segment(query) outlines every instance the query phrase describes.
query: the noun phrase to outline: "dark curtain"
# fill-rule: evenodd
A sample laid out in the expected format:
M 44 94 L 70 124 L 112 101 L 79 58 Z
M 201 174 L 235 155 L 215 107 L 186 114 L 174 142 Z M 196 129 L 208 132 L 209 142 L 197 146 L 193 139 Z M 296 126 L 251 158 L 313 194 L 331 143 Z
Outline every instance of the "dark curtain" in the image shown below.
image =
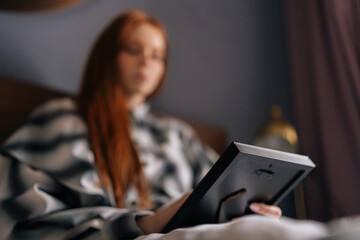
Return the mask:
M 284 0 L 285 20 L 294 100 L 296 121 L 302 153 L 308 155 L 315 163 L 317 167 L 305 181 L 304 186 L 308 218 L 323 221 L 344 216 L 360 214 L 360 54 L 360 0 Z

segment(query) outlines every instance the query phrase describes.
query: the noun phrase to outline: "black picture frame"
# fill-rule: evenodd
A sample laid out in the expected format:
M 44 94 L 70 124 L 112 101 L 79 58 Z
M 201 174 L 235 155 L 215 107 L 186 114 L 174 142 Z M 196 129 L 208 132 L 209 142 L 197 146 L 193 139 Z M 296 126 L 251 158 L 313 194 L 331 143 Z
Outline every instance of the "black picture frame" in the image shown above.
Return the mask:
M 207 174 L 196 187 L 192 193 L 161 232 L 166 233 L 176 228 L 189 227 L 200 224 L 225 222 L 237 217 L 251 213 L 248 207 L 251 202 L 262 202 L 268 204 L 278 204 L 289 193 L 297 186 L 297 184 L 307 176 L 315 166 L 309 157 L 303 155 L 284 152 L 240 143 L 232 142 Z

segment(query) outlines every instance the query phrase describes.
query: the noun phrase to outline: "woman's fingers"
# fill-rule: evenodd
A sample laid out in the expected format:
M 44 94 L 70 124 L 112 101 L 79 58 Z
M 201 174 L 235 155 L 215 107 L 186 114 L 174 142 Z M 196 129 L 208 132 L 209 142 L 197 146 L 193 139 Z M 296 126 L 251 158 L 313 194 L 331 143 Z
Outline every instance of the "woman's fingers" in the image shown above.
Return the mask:
M 253 203 L 248 207 L 255 213 L 271 217 L 280 217 L 282 214 L 282 212 L 280 208 L 274 205 L 268 205 L 260 203 Z

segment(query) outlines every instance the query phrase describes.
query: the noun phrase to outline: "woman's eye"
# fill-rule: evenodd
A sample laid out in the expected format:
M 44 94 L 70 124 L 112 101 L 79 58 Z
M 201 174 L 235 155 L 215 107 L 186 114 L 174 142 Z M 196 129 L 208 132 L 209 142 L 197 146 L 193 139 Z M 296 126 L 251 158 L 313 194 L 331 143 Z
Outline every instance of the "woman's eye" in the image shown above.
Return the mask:
M 140 47 L 132 46 L 128 46 L 130 47 L 124 47 L 123 50 L 126 53 L 134 56 L 138 56 L 142 54 L 144 50 Z M 144 54 L 152 59 L 152 60 L 157 61 L 164 61 L 164 57 L 162 53 L 160 52 L 154 51 L 153 53 L 149 53 L 149 55 L 146 53 L 144 53 Z
M 152 55 L 152 59 L 158 61 L 163 61 L 164 60 L 164 56 L 163 58 L 162 54 L 157 53 L 153 53 Z
M 136 47 L 125 47 L 124 50 L 126 53 L 133 55 L 137 55 L 141 54 L 141 49 Z

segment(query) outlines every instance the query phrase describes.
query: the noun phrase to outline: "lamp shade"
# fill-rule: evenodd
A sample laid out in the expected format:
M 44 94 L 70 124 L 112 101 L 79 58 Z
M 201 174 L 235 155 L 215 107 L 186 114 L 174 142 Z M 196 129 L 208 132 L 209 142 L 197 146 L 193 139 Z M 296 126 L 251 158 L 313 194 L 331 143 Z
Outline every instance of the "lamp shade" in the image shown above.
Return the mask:
M 7 11 L 28 12 L 33 12 L 52 11 L 69 7 L 79 3 L 83 1 L 84 0 L 1 0 L 0 3 L 0 10 L 3 11 Z

